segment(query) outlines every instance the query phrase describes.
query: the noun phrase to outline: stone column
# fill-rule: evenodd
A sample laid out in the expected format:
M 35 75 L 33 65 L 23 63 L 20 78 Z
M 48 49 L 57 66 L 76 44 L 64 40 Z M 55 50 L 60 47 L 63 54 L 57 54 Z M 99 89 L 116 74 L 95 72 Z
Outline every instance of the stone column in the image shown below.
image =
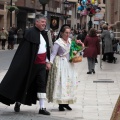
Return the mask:
M 116 33 L 117 31 L 116 35 L 116 38 L 120 40 L 120 21 L 118 21 L 115 23 L 116 27 Z
M 4 6 L 4 25 L 3 25 L 6 30 L 8 29 L 7 26 L 7 14 L 8 10 L 6 9 L 7 3 L 5 1 Z
M 106 0 L 106 13 L 105 11 L 106 16 L 106 20 L 109 24 L 113 24 L 114 22 L 114 2 L 116 1 L 112 0 L 109 0 L 111 1 Z
M 120 0 L 118 0 L 118 19 L 120 22 Z
M 16 21 L 15 10 L 12 12 L 12 27 L 14 23 L 16 27 Z M 15 5 L 14 1 L 12 4 L 13 5 Z
M 109 11 L 108 13 L 109 9 L 109 5 L 108 7 L 109 4 L 107 0 L 106 2 L 105 11 L 105 21 L 108 21 L 109 17 L 108 19 L 109 13 Z

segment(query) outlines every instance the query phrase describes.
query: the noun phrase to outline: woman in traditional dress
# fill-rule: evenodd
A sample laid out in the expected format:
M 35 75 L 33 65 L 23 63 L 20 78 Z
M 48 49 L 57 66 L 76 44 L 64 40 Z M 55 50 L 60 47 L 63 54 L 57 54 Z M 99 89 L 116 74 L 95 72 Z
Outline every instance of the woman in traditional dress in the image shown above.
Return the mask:
M 50 72 L 49 71 L 48 83 L 47 90 L 47 94 L 48 102 L 53 102 L 59 104 L 59 111 L 65 111 L 65 108 L 69 110 L 73 110 L 72 109 L 69 105 L 69 104 L 73 104 L 76 100 L 76 96 L 77 80 L 77 73 L 74 68 L 74 63 L 73 63 L 69 61 L 70 57 L 69 51 L 70 53 L 71 39 L 69 37 L 71 30 L 69 26 L 65 25 L 64 24 L 61 28 L 60 33 L 58 38 L 55 42 L 53 48 L 50 59 L 50 63 L 52 64 L 52 68 Z

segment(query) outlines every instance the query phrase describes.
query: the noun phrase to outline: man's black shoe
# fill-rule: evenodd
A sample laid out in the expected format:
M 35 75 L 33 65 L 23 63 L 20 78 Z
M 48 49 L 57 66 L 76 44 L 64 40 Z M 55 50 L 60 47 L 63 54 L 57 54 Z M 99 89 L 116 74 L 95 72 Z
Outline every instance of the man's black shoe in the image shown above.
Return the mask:
M 95 74 L 95 70 L 93 68 L 92 70 L 93 74 Z
M 50 112 L 46 111 L 46 108 L 43 108 L 39 110 L 39 114 L 48 115 L 50 115 Z
M 16 103 L 14 109 L 15 112 L 20 112 L 20 106 L 21 104 L 17 102 Z
M 91 74 L 93 73 L 89 71 L 88 73 L 87 71 L 87 74 Z
M 107 60 L 103 59 L 101 60 L 105 61 Z

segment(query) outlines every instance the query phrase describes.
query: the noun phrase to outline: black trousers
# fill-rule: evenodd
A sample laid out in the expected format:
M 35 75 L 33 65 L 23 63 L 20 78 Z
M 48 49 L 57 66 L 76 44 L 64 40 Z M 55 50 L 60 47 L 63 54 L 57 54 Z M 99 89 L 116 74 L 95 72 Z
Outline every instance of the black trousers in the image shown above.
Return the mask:
M 108 53 L 104 53 L 103 58 L 103 60 L 108 60 L 108 62 L 113 62 L 114 58 L 115 60 L 114 53 L 112 52 Z
M 39 93 L 46 93 L 46 82 L 47 84 L 46 80 L 47 82 L 46 75 L 46 64 L 34 64 L 32 72 L 33 75 L 32 78 L 34 81 L 35 79 L 37 91 Z
M 113 62 L 115 59 L 114 54 L 115 53 L 111 52 L 107 54 L 108 56 L 108 62 Z
M 19 43 L 24 39 L 22 38 L 17 38 L 17 44 L 21 44 Z
M 2 42 L 2 47 L 5 47 L 6 39 L 1 40 Z

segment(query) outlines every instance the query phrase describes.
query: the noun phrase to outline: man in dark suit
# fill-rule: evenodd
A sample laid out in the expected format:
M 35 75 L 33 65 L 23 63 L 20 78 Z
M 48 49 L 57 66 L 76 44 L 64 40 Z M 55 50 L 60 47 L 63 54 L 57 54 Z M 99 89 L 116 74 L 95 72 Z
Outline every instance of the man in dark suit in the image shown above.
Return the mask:
M 51 67 L 50 62 L 49 64 L 50 55 L 49 44 L 48 40 L 47 33 L 45 30 L 46 24 L 46 18 L 44 15 L 40 14 L 41 15 L 36 15 L 35 22 L 35 26 L 25 31 L 24 37 L 19 46 L 15 54 L 7 73 L 6 74 L 2 81 L 0 85 L 0 102 L 1 102 L 7 105 L 13 104 L 16 102 L 14 109 L 16 113 L 20 111 L 20 106 L 21 104 L 28 105 L 36 104 L 36 101 L 39 100 L 40 105 L 39 114 L 48 115 L 50 115 L 51 114 L 47 111 L 46 110 L 44 103 L 44 101 L 46 97 L 46 72 L 46 68 L 48 71 Z

